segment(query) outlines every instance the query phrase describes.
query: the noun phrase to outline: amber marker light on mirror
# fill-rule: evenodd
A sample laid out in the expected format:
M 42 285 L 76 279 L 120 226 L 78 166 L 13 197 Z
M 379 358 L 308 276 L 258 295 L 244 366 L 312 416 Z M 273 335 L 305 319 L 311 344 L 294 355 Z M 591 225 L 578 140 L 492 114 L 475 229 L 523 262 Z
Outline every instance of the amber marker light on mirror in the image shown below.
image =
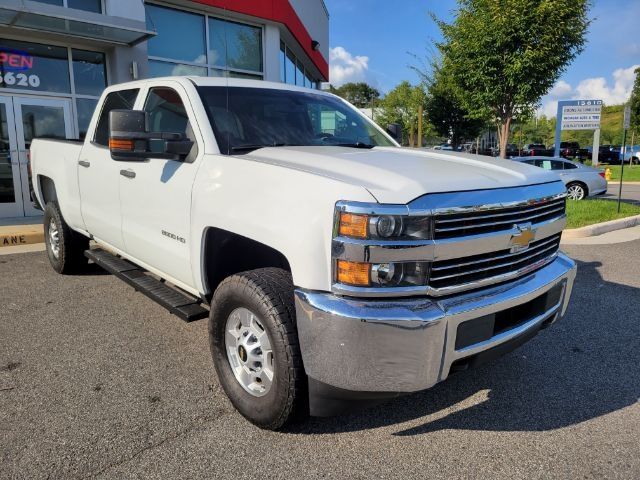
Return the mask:
M 369 219 L 368 215 L 361 215 L 343 212 L 341 212 L 339 222 L 339 235 L 354 238 L 367 238 Z
M 134 150 L 134 144 L 133 140 L 126 139 L 122 139 L 110 138 L 109 141 L 109 148 L 112 149 L 132 151 Z
M 370 269 L 371 265 L 367 263 L 346 261 L 344 260 L 337 260 L 337 281 L 342 284 L 365 287 L 370 286 Z

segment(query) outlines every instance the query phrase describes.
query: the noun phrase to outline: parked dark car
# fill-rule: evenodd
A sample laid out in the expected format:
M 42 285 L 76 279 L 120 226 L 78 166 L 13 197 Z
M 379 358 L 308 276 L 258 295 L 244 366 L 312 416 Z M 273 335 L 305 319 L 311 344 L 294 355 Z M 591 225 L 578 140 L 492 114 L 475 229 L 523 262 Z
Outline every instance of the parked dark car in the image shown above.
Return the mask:
M 603 163 L 620 164 L 620 146 L 610 145 L 600 145 L 598 153 L 598 163 Z
M 589 158 L 589 150 L 580 147 L 578 142 L 561 142 L 560 147 L 560 156 L 567 159 L 571 159 L 576 158 L 581 161 L 583 161 Z
M 520 156 L 520 151 L 517 144 L 510 143 L 506 145 L 506 158 L 511 158 L 516 156 Z M 500 152 L 500 150 L 499 146 L 496 146 L 491 149 L 491 154 L 494 156 L 499 156 Z
M 522 150 L 522 156 L 554 156 L 554 150 L 547 148 L 544 144 L 526 144 Z

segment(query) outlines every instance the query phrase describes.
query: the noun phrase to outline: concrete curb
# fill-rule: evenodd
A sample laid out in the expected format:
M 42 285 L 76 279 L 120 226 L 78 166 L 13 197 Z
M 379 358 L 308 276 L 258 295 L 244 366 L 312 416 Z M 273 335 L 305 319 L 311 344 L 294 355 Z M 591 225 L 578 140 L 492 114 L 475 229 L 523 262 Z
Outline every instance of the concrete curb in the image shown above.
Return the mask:
M 13 247 L 21 245 L 26 245 L 40 243 L 44 243 L 44 232 L 42 224 L 34 224 L 30 225 L 16 225 L 0 226 L 0 248 L 7 247 Z
M 633 216 L 614 220 L 591 225 L 579 228 L 563 230 L 563 239 L 582 238 L 596 236 L 609 232 L 622 229 L 629 228 L 640 225 L 640 215 Z
M 628 185 L 640 185 L 640 181 L 624 181 L 622 182 L 623 186 Z M 619 181 L 611 180 L 612 181 L 608 181 L 608 186 L 615 186 L 619 185 L 620 182 Z

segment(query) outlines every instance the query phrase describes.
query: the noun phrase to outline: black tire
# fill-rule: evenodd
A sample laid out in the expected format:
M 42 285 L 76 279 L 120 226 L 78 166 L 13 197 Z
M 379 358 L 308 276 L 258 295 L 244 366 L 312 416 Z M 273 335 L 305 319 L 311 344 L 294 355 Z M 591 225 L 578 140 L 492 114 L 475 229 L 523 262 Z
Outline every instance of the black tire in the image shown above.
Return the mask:
M 216 290 L 211 305 L 209 328 L 209 336 L 211 352 L 220 383 L 234 407 L 249 421 L 263 429 L 276 430 L 308 415 L 307 378 L 303 367 L 296 328 L 293 285 L 290 273 L 279 268 L 263 268 L 237 274 L 225 279 Z M 269 389 L 263 396 L 256 396 L 246 391 L 234 374 L 227 353 L 225 336 L 228 317 L 238 308 L 246 308 L 260 320 L 268 336 L 273 354 L 272 364 L 273 379 Z
M 54 201 L 46 204 L 44 211 L 44 232 L 46 249 L 49 260 L 54 270 L 61 274 L 67 274 L 78 273 L 86 269 L 89 260 L 84 256 L 84 251 L 89 248 L 89 239 L 81 234 L 71 229 L 66 223 L 62 215 L 58 204 Z M 52 243 L 51 232 L 52 222 L 55 226 L 58 233 L 58 248 L 56 256 L 54 245 Z

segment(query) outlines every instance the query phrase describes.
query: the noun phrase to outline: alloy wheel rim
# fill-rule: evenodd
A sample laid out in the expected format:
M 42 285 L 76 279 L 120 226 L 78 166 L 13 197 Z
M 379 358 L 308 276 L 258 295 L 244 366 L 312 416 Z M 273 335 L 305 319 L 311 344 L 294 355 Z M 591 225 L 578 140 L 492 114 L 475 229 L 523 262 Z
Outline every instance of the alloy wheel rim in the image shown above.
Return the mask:
M 580 200 L 584 197 L 584 192 L 582 188 L 576 185 L 574 185 L 568 188 L 568 195 L 571 200 Z
M 232 311 L 226 322 L 225 331 L 225 342 L 228 361 L 236 379 L 243 389 L 252 395 L 258 397 L 266 395 L 272 386 L 274 375 L 274 363 L 273 352 L 267 332 L 257 315 L 242 306 Z
M 49 223 L 48 234 L 49 245 L 51 249 L 53 255 L 57 260 L 59 257 L 59 231 L 55 222 L 52 218 Z

